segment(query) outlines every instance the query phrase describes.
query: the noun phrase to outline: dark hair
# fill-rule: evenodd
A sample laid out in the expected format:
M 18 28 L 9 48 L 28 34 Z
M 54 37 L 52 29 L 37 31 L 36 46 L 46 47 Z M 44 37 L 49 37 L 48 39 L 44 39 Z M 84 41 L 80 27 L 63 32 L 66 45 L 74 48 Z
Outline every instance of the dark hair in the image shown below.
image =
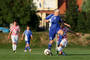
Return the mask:
M 12 21 L 15 22 L 17 22 L 17 20 Z
M 26 26 L 29 27 L 29 25 Z

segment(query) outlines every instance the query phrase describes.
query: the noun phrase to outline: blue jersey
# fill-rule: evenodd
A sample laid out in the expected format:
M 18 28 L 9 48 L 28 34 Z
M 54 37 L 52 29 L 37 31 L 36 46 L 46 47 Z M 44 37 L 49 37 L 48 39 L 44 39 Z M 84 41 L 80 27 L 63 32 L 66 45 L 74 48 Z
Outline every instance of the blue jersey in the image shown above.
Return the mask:
M 62 22 L 61 18 L 59 17 L 61 16 L 55 16 L 54 14 L 50 14 L 50 15 L 46 17 L 47 18 L 45 19 L 50 21 L 49 32 L 49 40 L 53 40 L 55 37 L 55 36 L 60 29 L 61 29 L 60 26 L 59 22 Z
M 32 34 L 31 30 L 25 30 L 24 33 L 25 37 L 25 41 L 30 41 Z
M 49 30 L 53 30 L 54 28 L 54 30 L 59 27 L 60 27 L 59 21 L 60 22 L 62 22 L 61 18 L 59 17 L 61 16 L 55 16 L 54 14 L 50 14 L 50 15 L 46 17 L 46 20 L 49 20 L 50 22 Z

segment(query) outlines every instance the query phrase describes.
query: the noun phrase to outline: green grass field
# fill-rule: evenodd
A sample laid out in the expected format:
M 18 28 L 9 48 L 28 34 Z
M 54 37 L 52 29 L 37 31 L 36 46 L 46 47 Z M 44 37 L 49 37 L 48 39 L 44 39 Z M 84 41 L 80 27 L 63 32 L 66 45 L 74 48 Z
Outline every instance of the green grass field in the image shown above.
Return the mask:
M 39 48 L 35 49 L 37 48 L 32 49 L 32 52 L 31 53 L 27 52 L 26 53 L 22 51 L 24 50 L 21 48 L 17 48 L 17 50 L 16 54 L 13 53 L 11 49 L 7 48 L 2 48 L 4 49 L 0 48 L 0 60 L 89 60 L 90 58 L 90 48 L 84 48 L 86 49 L 82 48 L 66 48 L 65 47 L 64 52 L 66 52 L 67 55 L 65 56 L 57 56 L 55 53 L 54 48 L 53 51 L 54 56 L 45 56 L 43 53 L 44 48 Z

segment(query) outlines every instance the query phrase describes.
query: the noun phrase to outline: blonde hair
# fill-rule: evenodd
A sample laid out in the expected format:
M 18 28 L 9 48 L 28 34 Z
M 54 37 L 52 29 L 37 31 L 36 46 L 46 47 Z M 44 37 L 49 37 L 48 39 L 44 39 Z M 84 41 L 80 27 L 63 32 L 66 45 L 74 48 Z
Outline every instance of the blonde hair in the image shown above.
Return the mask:
M 54 12 L 59 12 L 59 9 L 55 9 Z

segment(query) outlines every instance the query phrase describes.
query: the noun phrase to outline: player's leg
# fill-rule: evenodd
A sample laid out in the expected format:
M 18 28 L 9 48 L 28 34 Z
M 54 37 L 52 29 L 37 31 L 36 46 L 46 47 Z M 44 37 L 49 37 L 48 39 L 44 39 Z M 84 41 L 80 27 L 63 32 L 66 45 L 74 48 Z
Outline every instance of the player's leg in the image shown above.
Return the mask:
M 29 41 L 26 41 L 26 44 L 24 52 L 27 52 L 27 49 L 31 52 L 30 44 Z
M 25 41 L 25 47 L 24 52 L 27 52 L 27 41 Z
M 53 40 L 55 36 L 53 32 L 49 32 L 49 40 L 48 49 L 51 50 L 52 45 L 54 41 L 55 40 Z
M 15 46 L 16 45 L 15 36 L 11 35 L 12 43 L 12 47 L 14 53 L 16 51 Z
M 56 32 L 58 35 L 58 41 L 57 45 L 59 45 L 62 39 L 63 33 L 64 33 L 62 29 L 59 27 L 58 26 Z
M 30 44 L 30 40 L 29 42 L 28 40 L 27 47 L 29 51 L 30 53 L 31 51 Z
M 59 39 L 58 37 L 57 47 L 58 45 L 59 47 L 61 40 L 62 42 L 62 35 L 58 34 Z
M 51 50 L 52 45 L 54 41 L 55 40 L 50 40 L 48 45 L 48 49 Z
M 18 42 L 18 35 L 16 35 L 15 38 L 15 50 L 16 50 Z
M 65 46 L 66 48 L 67 42 L 67 40 L 66 39 L 62 39 L 62 40 L 58 48 L 59 54 L 62 55 L 60 54 L 65 55 L 63 51 L 62 51 Z
M 60 53 L 58 52 L 58 48 L 62 40 L 62 37 L 59 33 L 57 37 L 58 38 L 56 42 L 56 46 L 57 44 L 56 49 L 56 54 Z
M 58 48 L 62 39 L 63 33 L 63 31 L 59 26 L 56 31 L 56 32 L 58 35 L 58 39 L 56 45 L 57 43 L 56 49 L 57 55 L 58 53 Z

